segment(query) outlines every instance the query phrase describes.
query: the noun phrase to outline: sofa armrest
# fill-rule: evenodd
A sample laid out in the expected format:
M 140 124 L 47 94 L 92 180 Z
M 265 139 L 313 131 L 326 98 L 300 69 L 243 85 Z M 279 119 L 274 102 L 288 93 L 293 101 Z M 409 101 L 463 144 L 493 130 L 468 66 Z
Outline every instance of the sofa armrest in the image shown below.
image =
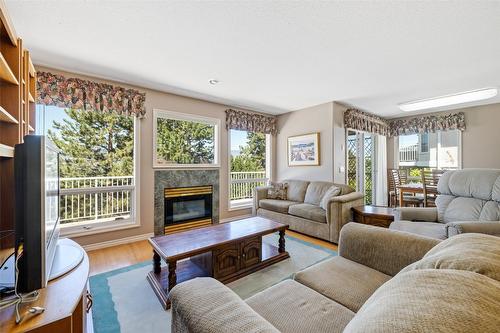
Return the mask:
M 180 284 L 174 287 L 170 293 L 170 298 L 172 306 L 172 325 L 171 329 L 173 333 L 185 333 L 190 332 L 205 333 L 219 332 L 223 333 L 244 332 L 279 332 L 276 328 L 257 313 L 237 295 L 233 291 L 216 280 L 211 278 L 197 278 Z
M 359 192 L 352 192 L 345 195 L 342 195 L 331 198 L 327 205 L 327 210 L 326 214 L 327 222 L 330 227 L 330 241 L 338 244 L 339 238 L 339 233 L 343 226 L 352 220 L 352 213 L 351 208 L 354 207 L 364 205 L 364 194 Z
M 384 228 L 361 224 L 352 222 L 345 225 L 342 229 L 340 234 L 339 249 L 339 255 L 345 258 L 364 265 L 389 275 L 394 276 L 402 269 L 408 265 L 421 259 L 429 250 L 440 242 L 439 240 L 417 235 Z
M 259 201 L 267 198 L 268 190 L 272 187 L 268 186 L 259 186 L 254 189 L 253 198 L 252 214 L 255 215 L 257 214 L 257 210 L 259 206 Z
M 404 207 L 399 207 L 395 209 L 394 213 L 395 217 L 395 221 L 399 221 L 403 220 L 408 221 L 414 221 L 419 222 L 417 221 L 428 222 L 438 222 L 438 213 L 437 208 L 433 207 L 424 208 Z
M 448 237 L 464 233 L 479 233 L 500 236 L 500 221 L 458 221 L 456 222 L 451 222 L 446 224 L 446 232 Z

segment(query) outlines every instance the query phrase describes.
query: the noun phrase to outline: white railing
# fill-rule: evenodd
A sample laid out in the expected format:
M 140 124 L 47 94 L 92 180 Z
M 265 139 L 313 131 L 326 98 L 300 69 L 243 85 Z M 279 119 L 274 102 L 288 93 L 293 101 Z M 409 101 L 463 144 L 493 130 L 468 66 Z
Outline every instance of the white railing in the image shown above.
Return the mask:
M 399 149 L 399 158 L 400 162 L 408 162 L 417 161 L 418 159 L 418 145 L 410 145 L 412 146 L 403 147 Z
M 253 194 L 253 190 L 258 186 L 265 186 L 267 182 L 266 173 L 265 171 L 255 171 L 251 172 L 230 172 L 230 200 L 235 200 L 248 199 L 252 198 Z
M 60 178 L 60 220 L 61 224 L 85 221 L 108 219 L 122 219 L 130 215 L 132 204 L 132 192 L 134 189 L 133 176 L 120 176 L 118 177 L 92 177 Z

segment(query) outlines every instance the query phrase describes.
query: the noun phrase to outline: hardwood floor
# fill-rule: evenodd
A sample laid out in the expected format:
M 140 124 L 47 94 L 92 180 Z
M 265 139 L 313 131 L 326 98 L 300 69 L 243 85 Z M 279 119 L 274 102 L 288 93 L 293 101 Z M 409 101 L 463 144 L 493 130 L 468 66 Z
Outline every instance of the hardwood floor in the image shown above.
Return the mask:
M 90 263 L 90 275 L 94 275 L 146 261 L 152 260 L 152 249 L 147 240 L 95 250 L 88 252 Z M 310 243 L 318 245 L 337 251 L 338 247 L 335 244 L 299 233 L 293 231 L 287 230 L 286 234 Z

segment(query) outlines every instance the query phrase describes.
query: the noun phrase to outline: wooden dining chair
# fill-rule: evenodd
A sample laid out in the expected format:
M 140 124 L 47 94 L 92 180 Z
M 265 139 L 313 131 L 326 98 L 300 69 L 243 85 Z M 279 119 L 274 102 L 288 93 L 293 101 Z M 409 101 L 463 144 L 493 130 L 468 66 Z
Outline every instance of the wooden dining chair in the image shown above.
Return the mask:
M 388 183 L 389 203 L 390 207 L 397 207 L 398 205 L 399 191 L 397 187 L 401 185 L 407 184 L 408 176 L 407 170 L 403 169 L 388 169 Z M 411 195 L 404 195 L 404 202 L 405 206 L 413 206 L 420 207 L 423 203 L 423 198 L 417 196 Z
M 424 201 L 424 207 L 435 207 L 435 200 L 438 194 L 437 186 L 440 178 L 445 171 L 444 170 L 440 170 L 434 169 L 436 170 L 422 170 L 421 174 L 423 187 Z
M 389 207 L 396 207 L 397 205 L 397 194 L 396 181 L 394 175 L 394 170 L 398 170 L 396 169 L 387 169 L 387 173 L 388 191 L 388 203 Z

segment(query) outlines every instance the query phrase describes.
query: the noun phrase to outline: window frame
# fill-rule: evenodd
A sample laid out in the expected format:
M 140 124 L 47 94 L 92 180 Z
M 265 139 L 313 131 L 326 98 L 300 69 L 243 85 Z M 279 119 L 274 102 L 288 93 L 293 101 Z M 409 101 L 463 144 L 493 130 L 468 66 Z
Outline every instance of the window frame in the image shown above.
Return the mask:
M 153 109 L 153 169 L 173 169 L 196 168 L 219 168 L 220 165 L 221 119 L 217 118 L 201 116 L 193 114 L 183 113 L 159 109 Z M 183 121 L 189 121 L 214 125 L 214 163 L 206 164 L 208 163 L 200 164 L 159 164 L 157 161 L 157 121 L 159 118 Z

